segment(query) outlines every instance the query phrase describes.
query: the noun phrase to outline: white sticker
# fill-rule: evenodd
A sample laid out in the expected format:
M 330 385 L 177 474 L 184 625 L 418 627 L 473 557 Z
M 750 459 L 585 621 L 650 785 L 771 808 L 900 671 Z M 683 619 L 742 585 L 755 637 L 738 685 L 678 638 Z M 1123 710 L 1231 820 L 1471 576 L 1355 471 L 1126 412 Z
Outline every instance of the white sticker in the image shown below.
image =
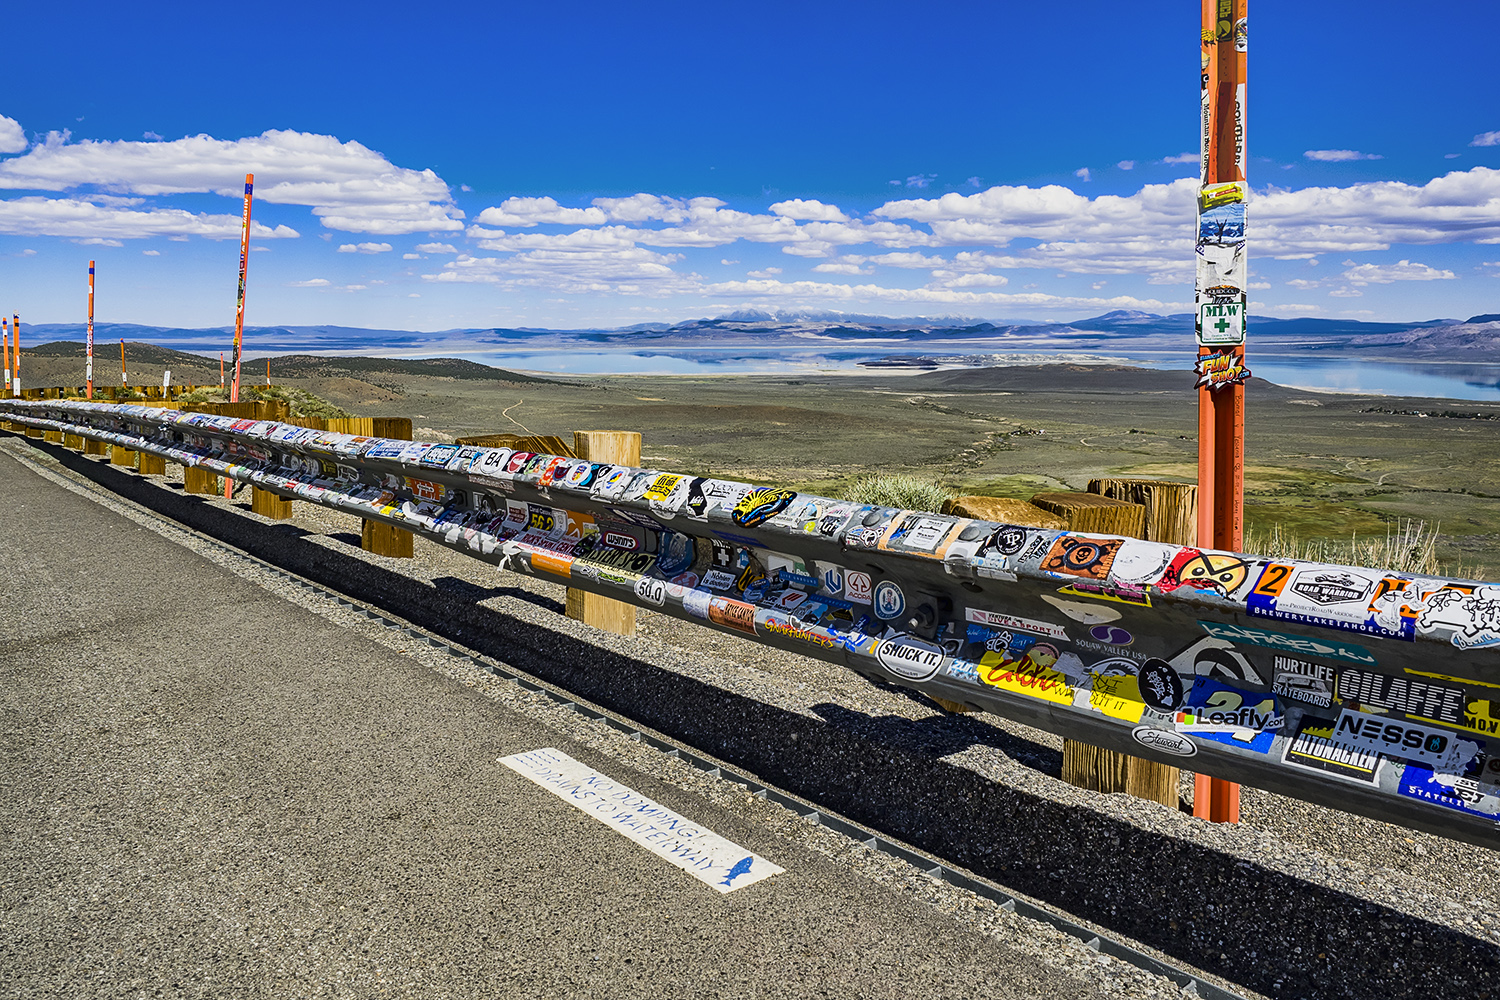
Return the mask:
M 784 872 L 784 869 L 744 849 L 551 747 L 497 759 L 508 767 L 723 894 Z
M 713 590 L 726 590 L 733 586 L 736 577 L 732 574 L 721 570 L 711 570 L 703 576 L 702 583 L 703 587 Z
M 981 609 L 967 608 L 966 613 L 967 621 L 992 627 L 1006 629 L 1015 629 L 1067 641 L 1068 637 L 1063 627 L 1053 624 Z
M 846 572 L 844 580 L 846 599 L 854 603 L 869 604 L 873 595 L 873 584 L 869 574 L 856 571 Z
M 636 583 L 634 589 L 636 596 L 644 602 L 656 606 L 664 605 L 666 597 L 666 585 L 664 581 L 648 577 L 641 577 Z

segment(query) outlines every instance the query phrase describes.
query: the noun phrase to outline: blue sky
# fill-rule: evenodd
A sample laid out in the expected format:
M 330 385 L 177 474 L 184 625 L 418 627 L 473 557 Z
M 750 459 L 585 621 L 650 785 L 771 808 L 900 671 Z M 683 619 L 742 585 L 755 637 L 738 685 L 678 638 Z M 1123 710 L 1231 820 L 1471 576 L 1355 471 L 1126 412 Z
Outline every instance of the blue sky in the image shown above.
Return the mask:
M 232 324 L 237 278 L 239 193 L 247 169 L 257 174 L 247 322 L 439 329 L 486 326 L 612 326 L 713 315 L 736 309 L 829 309 L 878 314 L 1073 319 L 1123 307 L 1170 313 L 1191 309 L 1197 122 L 1197 3 L 806 4 L 342 5 L 25 5 L 8 15 L 8 83 L 0 100 L 0 305 L 36 323 L 83 320 L 87 260 L 98 260 L 97 320 L 195 326 Z M 1494 5 L 1316 4 L 1256 0 L 1251 13 L 1249 118 L 1252 315 L 1313 315 L 1401 321 L 1500 312 L 1500 109 L 1492 60 L 1480 48 L 1500 27 Z

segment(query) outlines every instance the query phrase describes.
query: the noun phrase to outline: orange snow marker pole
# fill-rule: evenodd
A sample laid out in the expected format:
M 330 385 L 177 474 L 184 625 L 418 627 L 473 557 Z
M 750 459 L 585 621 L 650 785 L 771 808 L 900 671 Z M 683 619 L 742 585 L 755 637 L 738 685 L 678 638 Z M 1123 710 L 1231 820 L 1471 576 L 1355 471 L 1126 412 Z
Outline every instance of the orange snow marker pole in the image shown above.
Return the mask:
M 233 347 L 233 378 L 230 390 L 230 402 L 239 402 L 245 297 L 246 287 L 253 184 L 253 174 L 246 173 L 242 219 L 242 233 L 239 284 L 238 289 L 235 332 Z M 233 493 L 233 479 L 225 476 L 225 498 L 231 498 Z
M 93 378 L 95 277 L 95 260 L 89 262 L 88 277 L 87 325 L 86 342 L 86 366 L 85 370 L 87 398 L 92 400 L 94 395 Z
M 125 357 L 125 342 L 123 337 L 120 342 L 122 378 L 122 387 L 128 387 L 128 379 L 126 374 Z
M 268 389 L 271 385 L 270 366 L 269 357 L 266 358 L 266 385 Z
M 239 395 L 244 314 L 252 201 L 253 174 L 246 174 L 245 183 L 242 222 L 242 233 L 239 282 L 236 315 L 236 320 L 232 359 L 233 375 L 230 392 L 230 402 L 239 402 Z
M 1196 279 L 1199 417 L 1199 482 L 1198 545 L 1237 552 L 1242 550 L 1245 395 L 1245 382 L 1251 374 L 1245 363 L 1247 287 L 1245 132 L 1247 0 L 1202 0 L 1200 171 Z M 1202 774 L 1195 776 L 1194 815 L 1218 822 L 1239 822 L 1239 785 Z
M 221 370 L 221 377 L 220 381 L 221 389 L 225 384 L 225 364 L 223 352 L 220 352 Z
M 9 334 L 9 318 L 0 317 L 0 354 L 3 354 L 3 367 L 5 383 L 0 389 L 0 398 L 9 398 L 11 389 Z

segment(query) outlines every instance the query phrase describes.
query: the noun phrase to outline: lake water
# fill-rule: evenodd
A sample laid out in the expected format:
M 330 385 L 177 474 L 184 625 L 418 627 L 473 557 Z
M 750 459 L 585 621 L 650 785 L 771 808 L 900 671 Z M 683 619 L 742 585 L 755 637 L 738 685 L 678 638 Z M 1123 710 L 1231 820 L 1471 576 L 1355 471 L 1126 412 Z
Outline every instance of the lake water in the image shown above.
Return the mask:
M 754 349 L 732 348 L 654 353 L 622 351 L 485 352 L 461 354 L 469 359 L 504 368 L 583 375 L 614 374 L 728 375 L 739 374 L 879 373 L 885 377 L 909 371 L 901 368 L 864 368 L 858 363 L 878 357 L 914 356 L 932 351 L 895 348 L 873 354 L 867 350 L 788 352 L 776 355 Z M 1401 363 L 1268 354 L 1256 355 L 1252 349 L 1248 360 L 1254 375 L 1278 384 L 1316 391 L 1426 397 L 1500 402 L 1500 365 Z M 1035 364 L 1083 360 L 1125 362 L 1151 368 L 1189 370 L 1191 361 L 1175 354 L 1124 351 L 1105 354 L 1029 354 L 1012 356 L 1013 364 Z

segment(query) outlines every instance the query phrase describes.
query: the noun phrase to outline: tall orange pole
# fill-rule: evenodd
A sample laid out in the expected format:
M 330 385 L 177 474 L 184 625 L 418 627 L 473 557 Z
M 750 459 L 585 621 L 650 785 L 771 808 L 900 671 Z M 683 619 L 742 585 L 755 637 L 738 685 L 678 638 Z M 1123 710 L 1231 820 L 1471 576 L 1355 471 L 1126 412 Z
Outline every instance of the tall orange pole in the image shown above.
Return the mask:
M 86 370 L 85 368 L 87 398 L 92 400 L 94 395 L 93 376 L 94 334 L 95 269 L 95 262 L 91 260 L 89 264 L 88 279 L 87 325 L 86 346 Z
M 9 345 L 9 318 L 0 317 L 0 351 L 3 355 L 4 386 L 0 388 L 0 398 L 10 398 L 11 385 Z
M 125 363 L 125 342 L 123 337 L 120 342 L 122 381 L 122 388 L 128 386 L 128 382 Z
M 220 382 L 222 388 L 225 384 L 225 361 L 223 352 L 220 352 L 221 372 Z
M 268 389 L 271 385 L 270 364 L 270 360 L 267 356 L 266 363 L 266 385 Z
M 233 378 L 230 391 L 230 402 L 238 402 L 239 396 L 244 315 L 252 200 L 253 174 L 246 174 L 245 183 L 242 222 L 242 234 L 239 281 L 235 330 L 232 359 L 233 363 Z
M 1247 0 L 1201 0 L 1201 111 L 1196 284 L 1199 415 L 1198 545 L 1237 552 L 1242 549 L 1245 384 L 1251 373 L 1245 364 L 1247 287 L 1245 135 Z M 1199 774 L 1195 779 L 1194 815 L 1220 822 L 1239 822 L 1239 785 Z
M 19 337 L 19 313 L 14 313 L 12 317 L 12 350 L 13 354 L 12 363 L 13 391 L 15 396 L 20 397 L 20 363 L 21 353 Z

